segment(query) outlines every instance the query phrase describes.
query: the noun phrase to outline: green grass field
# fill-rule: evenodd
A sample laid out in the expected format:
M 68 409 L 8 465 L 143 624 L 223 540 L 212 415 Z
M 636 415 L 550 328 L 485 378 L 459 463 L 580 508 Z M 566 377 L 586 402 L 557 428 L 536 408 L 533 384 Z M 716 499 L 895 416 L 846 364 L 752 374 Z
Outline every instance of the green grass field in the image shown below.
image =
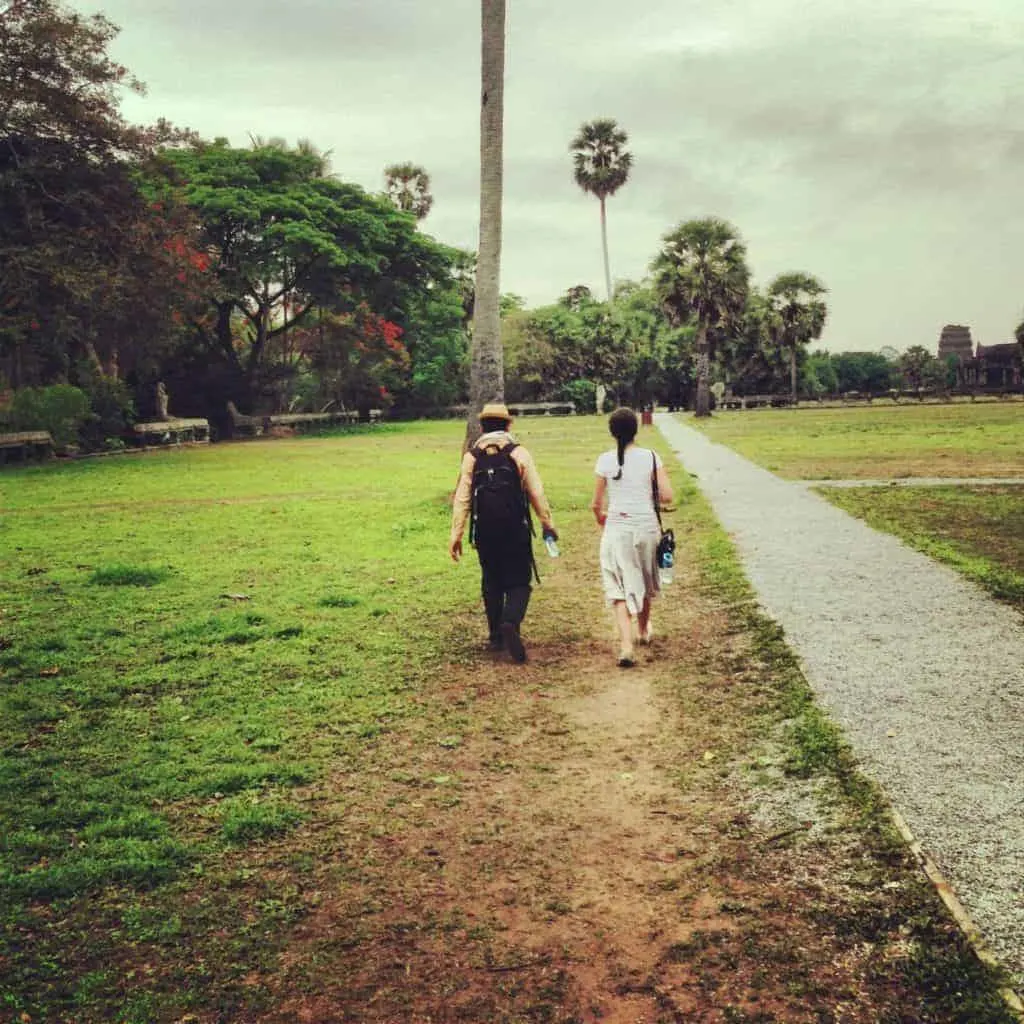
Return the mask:
M 887 479 L 901 477 L 1001 477 L 1024 476 L 1024 404 L 1018 402 L 875 406 L 822 409 L 723 411 L 704 421 L 686 420 L 708 435 L 769 470 L 789 479 Z
M 437 435 L 411 429 L 345 441 L 305 441 L 267 446 L 238 445 L 6 473 L 2 480 L 3 592 L 0 665 L 3 675 L 3 746 L 12 752 L 2 782 L 3 815 L 24 825 L 3 837 L 4 883 L 27 896 L 58 896 L 111 881 L 156 882 L 199 862 L 208 846 L 251 832 L 278 830 L 298 819 L 287 792 L 311 778 L 321 760 L 377 729 L 402 707 L 401 695 L 437 654 L 442 621 L 451 601 L 468 600 L 468 574 L 454 576 L 443 555 L 453 463 L 437 449 Z M 203 806 L 210 828 L 200 835 L 177 824 Z M 241 795 L 256 789 L 267 797 L 256 807 Z
M 462 427 L 449 424 L 391 429 L 339 439 L 231 445 L 11 471 L 0 477 L 0 542 L 6 554 L 0 573 L 0 744 L 5 752 L 0 771 L 0 885 L 6 893 L 4 934 L 15 935 L 22 917 L 39 927 L 39 900 L 78 923 L 84 893 L 105 893 L 108 913 L 126 924 L 106 952 L 161 928 L 182 929 L 180 917 L 141 909 L 134 892 L 211 875 L 221 879 L 238 844 L 285 833 L 309 814 L 294 794 L 398 717 L 416 713 L 409 694 L 451 641 L 448 615 L 473 600 L 473 573 L 453 569 L 445 547 Z M 19 992 L 60 992 L 55 1002 L 89 1001 L 89 988 L 109 988 L 109 978 L 71 981 L 55 953 L 22 960 L 16 941 L 4 954 L 32 975 L 7 974 L 7 1005 Z M 251 920 L 247 941 L 257 942 L 277 928 L 278 905 L 270 903 Z

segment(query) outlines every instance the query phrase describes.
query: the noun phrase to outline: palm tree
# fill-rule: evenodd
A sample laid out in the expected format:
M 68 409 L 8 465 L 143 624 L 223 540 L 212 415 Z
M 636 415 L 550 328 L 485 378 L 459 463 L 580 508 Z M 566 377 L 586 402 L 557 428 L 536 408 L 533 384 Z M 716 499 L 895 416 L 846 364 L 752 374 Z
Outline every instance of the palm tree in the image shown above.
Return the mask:
M 632 164 L 632 155 L 623 149 L 629 138 L 613 119 L 599 119 L 582 126 L 578 135 L 571 143 L 570 150 L 574 158 L 574 175 L 576 183 L 586 192 L 593 194 L 599 199 L 605 278 L 608 302 L 613 298 L 607 238 L 606 200 L 627 181 Z
M 311 159 L 314 163 L 313 177 L 318 178 L 324 178 L 331 175 L 331 160 L 332 150 L 324 151 L 320 149 L 307 138 L 302 138 L 297 141 L 295 148 L 296 152 Z
M 423 168 L 410 162 L 387 166 L 384 171 L 387 196 L 403 211 L 412 212 L 418 221 L 424 219 L 431 210 L 434 198 L 430 192 L 430 177 Z
M 577 313 L 584 305 L 593 301 L 593 297 L 590 289 L 585 285 L 580 285 L 572 286 L 558 302 Z
M 770 329 L 773 339 L 781 351 L 789 353 L 792 403 L 796 405 L 798 398 L 797 375 L 797 354 L 799 348 L 820 337 L 827 318 L 827 307 L 824 300 L 827 290 L 814 276 L 800 272 L 790 272 L 778 276 L 769 287 Z
M 692 313 L 697 320 L 696 357 L 697 390 L 695 412 L 698 417 L 710 416 L 708 331 L 719 326 L 728 327 L 743 314 L 749 286 L 749 272 L 746 262 L 746 248 L 733 226 L 717 217 L 684 222 L 664 237 L 661 251 L 652 264 L 657 292 L 664 308 L 674 326 L 682 325 Z
M 282 136 L 275 136 L 268 138 L 261 135 L 254 135 L 250 133 L 249 137 L 252 149 L 256 150 L 263 149 L 276 149 L 287 150 L 288 146 L 287 142 Z
M 484 404 L 504 399 L 504 379 L 500 321 L 500 274 L 502 231 L 503 167 L 503 107 L 506 0 L 481 0 L 481 123 L 480 222 L 471 353 L 470 387 L 466 442 L 467 446 L 479 436 L 480 426 L 477 417 Z

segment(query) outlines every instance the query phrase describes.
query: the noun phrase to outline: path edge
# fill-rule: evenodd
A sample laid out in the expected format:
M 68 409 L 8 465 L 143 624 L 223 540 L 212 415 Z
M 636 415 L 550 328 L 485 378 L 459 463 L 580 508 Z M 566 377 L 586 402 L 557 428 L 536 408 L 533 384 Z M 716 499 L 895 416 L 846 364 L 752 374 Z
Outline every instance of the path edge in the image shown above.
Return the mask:
M 993 969 L 1004 970 L 999 961 L 986 942 L 980 930 L 954 892 L 952 887 L 935 862 L 925 851 L 900 813 L 889 803 L 889 813 L 893 822 L 912 854 L 935 889 L 938 895 L 958 926 L 975 955 L 982 964 Z M 1009 1009 L 1019 1020 L 1024 1021 L 1024 1003 L 1014 988 L 1007 986 L 999 986 L 998 991 Z

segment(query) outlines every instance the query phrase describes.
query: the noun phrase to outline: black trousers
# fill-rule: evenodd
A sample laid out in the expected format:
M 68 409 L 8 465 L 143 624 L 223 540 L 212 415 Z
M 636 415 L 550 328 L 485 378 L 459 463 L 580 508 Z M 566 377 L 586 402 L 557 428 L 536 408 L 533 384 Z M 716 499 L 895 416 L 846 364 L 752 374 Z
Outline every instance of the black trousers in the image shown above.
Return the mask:
M 520 534 L 498 538 L 477 538 L 476 543 L 482 577 L 482 593 L 491 639 L 498 639 L 503 622 L 519 626 L 525 617 L 530 598 L 533 567 L 531 535 L 525 531 Z

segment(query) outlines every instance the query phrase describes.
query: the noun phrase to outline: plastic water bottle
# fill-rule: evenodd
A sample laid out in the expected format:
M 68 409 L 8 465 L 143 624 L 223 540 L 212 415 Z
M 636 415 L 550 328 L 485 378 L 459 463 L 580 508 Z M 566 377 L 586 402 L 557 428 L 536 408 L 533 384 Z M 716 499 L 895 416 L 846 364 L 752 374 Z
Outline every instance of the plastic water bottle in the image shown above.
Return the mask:
M 674 578 L 674 557 L 672 551 L 665 551 L 662 556 L 659 568 L 659 580 L 662 585 L 668 585 L 672 583 Z
M 547 551 L 550 557 L 555 558 L 559 557 L 560 551 L 556 540 L 554 536 L 549 534 L 545 534 L 544 541 Z

